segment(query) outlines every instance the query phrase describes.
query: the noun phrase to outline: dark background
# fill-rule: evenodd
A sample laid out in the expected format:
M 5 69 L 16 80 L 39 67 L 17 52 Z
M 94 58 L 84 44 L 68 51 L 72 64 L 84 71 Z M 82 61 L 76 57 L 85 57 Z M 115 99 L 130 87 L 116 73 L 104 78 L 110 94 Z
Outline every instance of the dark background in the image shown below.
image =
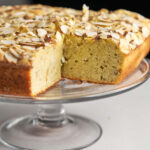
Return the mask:
M 91 8 L 89 9 L 97 10 L 102 8 L 106 8 L 110 10 L 120 9 L 121 8 L 126 9 L 137 12 L 149 18 L 150 18 L 150 8 L 149 1 L 147 0 L 135 0 L 137 1 L 129 0 L 109 0 L 0 0 L 0 5 L 7 5 L 24 4 L 37 3 L 49 5 L 54 6 L 58 6 L 69 7 L 73 8 L 80 9 L 82 8 L 82 4 L 86 4 Z M 150 54 L 148 56 L 150 59 Z

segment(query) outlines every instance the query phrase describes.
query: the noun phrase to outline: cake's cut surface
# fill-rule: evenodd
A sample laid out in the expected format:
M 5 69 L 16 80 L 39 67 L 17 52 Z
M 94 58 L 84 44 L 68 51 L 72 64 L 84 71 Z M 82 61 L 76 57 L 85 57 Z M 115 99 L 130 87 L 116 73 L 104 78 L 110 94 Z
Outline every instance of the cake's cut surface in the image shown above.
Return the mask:
M 0 12 L 1 16 L 0 21 L 0 93 L 6 94 L 25 95 L 29 95 L 34 96 L 44 91 L 61 79 L 61 76 L 66 78 L 84 80 L 91 82 L 111 84 L 119 83 L 121 81 L 136 68 L 148 52 L 150 45 L 150 20 L 136 13 L 125 10 L 109 11 L 105 9 L 98 11 L 90 11 L 87 6 L 83 4 L 83 9 L 82 11 L 66 8 L 53 7 L 40 5 L 24 5 L 22 6 L 6 6 L 0 7 Z

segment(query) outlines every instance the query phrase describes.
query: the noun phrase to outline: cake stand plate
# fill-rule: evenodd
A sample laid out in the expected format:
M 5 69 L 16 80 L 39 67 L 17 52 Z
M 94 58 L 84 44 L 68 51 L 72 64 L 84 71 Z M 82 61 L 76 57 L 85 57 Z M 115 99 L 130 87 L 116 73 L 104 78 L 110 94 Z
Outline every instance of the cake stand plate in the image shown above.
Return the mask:
M 144 59 L 136 70 L 129 76 L 123 81 L 119 84 L 115 85 L 106 85 L 87 83 L 88 82 L 73 81 L 66 79 L 64 79 L 61 81 L 54 87 L 50 89 L 46 92 L 34 98 L 30 97 L 19 96 L 9 95 L 0 95 L 0 101 L 4 102 L 20 104 L 36 104 L 37 108 L 38 108 L 36 113 L 32 115 L 25 116 L 18 118 L 14 118 L 3 123 L 0 127 L 0 142 L 6 146 L 13 149 L 18 150 L 73 150 L 82 149 L 89 146 L 94 143 L 100 138 L 102 134 L 102 130 L 99 124 L 92 120 L 87 118 L 75 115 L 70 114 L 66 114 L 65 110 L 62 104 L 66 103 L 83 102 L 99 99 L 101 99 L 125 92 L 132 89 L 145 82 L 149 78 L 150 74 L 150 66 L 149 61 Z

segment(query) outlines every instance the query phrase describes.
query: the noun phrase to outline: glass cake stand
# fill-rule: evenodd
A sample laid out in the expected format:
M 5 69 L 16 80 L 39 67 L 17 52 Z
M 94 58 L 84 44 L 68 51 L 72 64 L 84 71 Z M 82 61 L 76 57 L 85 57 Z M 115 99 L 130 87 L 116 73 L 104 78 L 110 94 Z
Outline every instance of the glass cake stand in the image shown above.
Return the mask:
M 119 84 L 115 85 L 106 85 L 94 84 L 85 82 L 73 81 L 65 79 L 60 82 L 54 87 L 49 90 L 45 93 L 38 96 L 34 98 L 30 97 L 17 96 L 11 95 L 0 95 L 0 101 L 3 102 L 23 104 L 35 104 L 38 108 L 35 114 L 12 119 L 5 122 L 0 126 L 0 141 L 6 146 L 13 149 L 20 150 L 73 150 L 82 149 L 89 146 L 94 143 L 100 138 L 102 134 L 102 130 L 99 124 L 92 120 L 87 118 L 75 115 L 70 114 L 66 114 L 65 110 L 62 104 L 66 103 L 83 102 L 106 98 L 114 95 L 119 94 L 132 89 L 143 83 L 149 78 L 150 74 L 150 65 L 148 60 L 143 60 L 137 69 L 129 76 L 123 81 Z

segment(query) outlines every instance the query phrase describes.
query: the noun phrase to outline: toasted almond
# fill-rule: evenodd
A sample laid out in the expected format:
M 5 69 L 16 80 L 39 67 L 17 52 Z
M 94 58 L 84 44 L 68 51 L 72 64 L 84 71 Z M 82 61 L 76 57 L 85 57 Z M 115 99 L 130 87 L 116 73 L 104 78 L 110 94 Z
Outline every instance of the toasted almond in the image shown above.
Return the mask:
M 28 34 L 32 36 L 36 36 L 36 34 L 35 34 L 31 31 L 29 31 Z
M 47 33 L 47 31 L 43 29 L 37 29 L 38 36 L 41 37 L 45 37 Z
M 72 26 L 76 23 L 72 20 L 69 20 L 69 24 Z
M 63 64 L 64 63 L 66 62 L 66 61 L 64 57 L 63 56 L 61 60 Z
M 46 26 L 46 24 L 44 20 L 40 21 L 40 23 L 38 25 L 39 28 Z
M 87 24 L 86 26 L 85 24 L 85 29 L 88 30 L 92 29 L 91 28 L 91 24 Z
M 110 26 L 114 24 L 113 22 L 92 22 L 92 24 L 102 26 Z
M 101 34 L 99 35 L 101 39 L 107 39 L 107 35 L 105 34 Z
M 36 20 L 40 20 L 44 19 L 43 16 L 38 15 L 36 16 L 35 17 Z
M 97 36 L 97 32 L 93 31 L 87 31 L 85 32 L 88 37 L 93 37 Z
M 56 39 L 57 41 L 61 41 L 62 39 L 61 33 L 58 31 L 56 33 Z
M 121 29 L 117 29 L 114 31 L 120 34 L 120 35 L 124 35 L 125 33 L 125 31 Z
M 120 35 L 116 33 L 112 32 L 109 34 L 114 38 L 119 40 L 120 39 Z
M 20 58 L 20 56 L 13 48 L 9 48 L 10 53 L 15 56 L 15 57 Z
M 65 35 L 68 31 L 69 27 L 66 25 L 61 25 L 60 28 L 61 30 Z
M 136 44 L 129 44 L 129 45 L 131 49 L 135 49 L 136 48 Z
M 123 38 L 124 39 L 120 39 L 120 48 L 123 49 L 127 49 L 129 44 L 129 40 L 128 42 L 127 40 Z
M 125 54 L 129 54 L 130 52 L 130 51 L 125 49 L 121 49 L 121 51 Z
M 150 33 L 149 29 L 146 27 L 142 27 L 142 33 L 144 37 L 144 38 L 148 37 L 148 36 Z
M 38 42 L 20 42 L 19 45 L 23 46 L 27 46 L 36 47 L 44 46 L 44 43 Z
M 0 30 L 0 34 L 4 34 L 5 35 L 10 34 L 14 32 L 14 28 L 8 27 L 4 27 L 6 28 L 1 28 Z
M 10 27 L 10 23 L 5 23 L 5 27 Z
M 32 38 L 30 39 L 34 42 L 39 42 L 40 40 L 40 38 L 38 38 L 34 37 L 36 38 Z
M 16 44 L 15 43 L 15 41 L 11 40 L 1 40 L 1 44 L 2 43 L 6 45 Z
M 139 30 L 139 24 L 138 24 L 134 22 L 133 24 L 133 28 L 134 32 L 138 32 Z
M 82 9 L 83 13 L 82 21 L 84 22 L 88 21 L 89 15 L 89 7 L 88 6 L 84 4 Z
M 9 52 L 5 52 L 4 55 L 7 61 L 11 63 L 11 62 L 16 63 L 17 63 L 17 58 L 15 57 L 11 54 Z
M 83 35 L 84 34 L 78 31 L 75 31 L 75 35 L 80 36 L 81 36 Z
M 108 19 L 108 16 L 104 13 L 103 13 L 99 16 L 98 17 L 99 20 L 104 20 Z
M 75 35 L 79 36 L 83 36 L 81 35 L 85 34 L 85 30 L 80 29 L 76 29 L 75 31 Z
M 26 27 L 32 28 L 36 26 L 36 24 L 34 23 L 30 23 L 26 25 L 28 26 Z
M 15 16 L 18 16 L 25 15 L 25 12 L 19 12 L 15 13 Z
M 35 47 L 31 46 L 29 46 L 25 45 L 27 46 L 22 46 L 22 48 L 29 50 L 35 50 Z

